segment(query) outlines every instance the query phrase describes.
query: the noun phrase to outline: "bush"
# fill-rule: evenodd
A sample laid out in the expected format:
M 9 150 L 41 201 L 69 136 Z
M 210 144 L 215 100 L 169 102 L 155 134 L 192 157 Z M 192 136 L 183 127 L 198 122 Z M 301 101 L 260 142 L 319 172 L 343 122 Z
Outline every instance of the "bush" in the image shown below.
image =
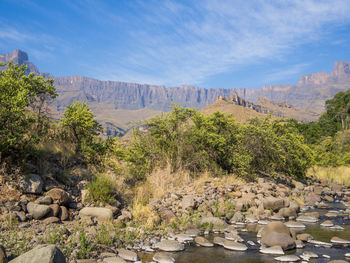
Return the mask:
M 110 179 L 105 176 L 98 176 L 88 184 L 89 197 L 93 202 L 99 204 L 99 203 L 106 204 L 111 203 L 116 200 L 115 199 L 115 193 L 113 185 L 113 183 Z

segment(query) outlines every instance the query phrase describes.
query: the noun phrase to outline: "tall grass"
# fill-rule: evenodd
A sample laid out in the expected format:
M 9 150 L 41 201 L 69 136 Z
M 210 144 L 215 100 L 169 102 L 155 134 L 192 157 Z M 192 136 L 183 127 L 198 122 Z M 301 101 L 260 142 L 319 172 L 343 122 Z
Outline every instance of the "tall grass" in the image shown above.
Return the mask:
M 348 166 L 329 167 L 325 167 L 315 166 L 313 167 L 308 169 L 307 174 L 307 176 L 312 177 L 314 177 L 321 180 L 328 180 L 329 182 L 342 183 L 340 184 L 350 185 L 350 167 Z

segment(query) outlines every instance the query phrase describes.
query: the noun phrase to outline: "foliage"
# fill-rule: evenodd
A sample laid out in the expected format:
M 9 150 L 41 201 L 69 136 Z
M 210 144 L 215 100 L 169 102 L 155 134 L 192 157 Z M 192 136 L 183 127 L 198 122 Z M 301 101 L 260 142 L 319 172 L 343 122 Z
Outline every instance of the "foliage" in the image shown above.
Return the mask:
M 45 103 L 57 96 L 52 79 L 45 79 L 41 76 L 35 76 L 33 72 L 25 76 L 26 66 L 18 66 L 11 62 L 7 64 L 6 70 L 0 71 L 0 151 L 3 156 L 22 156 L 28 153 L 40 139 L 44 129 L 44 122 L 45 118 L 43 116 Z M 38 111 L 36 113 L 28 111 L 29 106 Z
M 113 182 L 106 176 L 97 176 L 96 178 L 91 181 L 88 185 L 89 197 L 93 202 L 99 204 L 99 203 L 106 204 L 110 203 L 114 201 L 115 201 L 115 193 L 113 185 Z
M 76 153 L 79 154 L 83 152 L 90 152 L 94 150 L 94 146 L 95 147 L 99 146 L 94 144 L 94 139 L 102 130 L 102 126 L 93 118 L 95 117 L 91 110 L 90 110 L 86 101 L 82 102 L 74 101 L 72 105 L 66 107 L 64 114 L 64 118 L 60 120 L 62 124 L 73 136 L 73 141 L 76 146 Z
M 194 174 L 208 171 L 215 174 L 233 173 L 243 176 L 253 178 L 256 173 L 283 173 L 296 177 L 303 177 L 312 159 L 312 153 L 293 123 L 286 121 L 272 121 L 268 118 L 263 120 L 254 119 L 246 124 L 236 123 L 231 115 L 227 115 L 217 112 L 211 115 L 204 115 L 194 110 L 173 106 L 173 111 L 164 116 L 156 117 L 147 123 L 148 133 L 135 132 L 133 144 L 129 147 L 126 160 L 128 161 L 136 180 L 142 180 L 156 167 L 163 167 L 169 163 L 172 171 L 186 170 Z

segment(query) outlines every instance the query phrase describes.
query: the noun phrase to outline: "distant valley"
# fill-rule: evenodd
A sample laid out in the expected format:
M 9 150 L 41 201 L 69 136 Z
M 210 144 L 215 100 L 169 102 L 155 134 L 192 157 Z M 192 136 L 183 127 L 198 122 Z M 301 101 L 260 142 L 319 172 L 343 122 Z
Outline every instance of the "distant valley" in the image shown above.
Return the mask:
M 71 104 L 75 100 L 87 100 L 91 108 L 105 128 L 107 134 L 114 136 L 118 134 L 123 135 L 132 127 L 159 113 L 168 111 L 171 104 L 175 103 L 182 106 L 200 109 L 208 108 L 212 103 L 221 105 L 216 109 L 224 111 L 223 107 L 231 107 L 229 111 L 232 111 L 232 104 L 228 98 L 238 95 L 243 100 L 258 105 L 264 110 L 260 114 L 266 114 L 269 108 L 273 115 L 281 117 L 293 117 L 301 121 L 314 121 L 324 109 L 324 101 L 331 98 L 338 92 L 350 89 L 350 62 L 335 62 L 334 68 L 331 73 L 323 72 L 302 76 L 297 84 L 265 86 L 258 89 L 244 89 L 240 88 L 224 89 L 219 88 L 207 89 L 192 86 L 170 87 L 113 81 L 102 81 L 81 76 L 54 77 L 59 96 L 55 101 L 53 107 L 56 114 L 61 114 L 66 106 Z M 28 66 L 28 72 L 39 74 L 37 67 L 29 61 L 28 55 L 24 51 L 16 50 L 11 53 L 0 55 L 0 61 L 6 63 L 11 61 Z M 46 77 L 53 77 L 49 73 L 39 73 Z M 286 102 L 284 109 L 281 112 L 281 102 Z M 226 99 L 219 102 L 216 101 L 218 97 Z M 245 107 L 245 105 L 234 104 L 238 107 Z

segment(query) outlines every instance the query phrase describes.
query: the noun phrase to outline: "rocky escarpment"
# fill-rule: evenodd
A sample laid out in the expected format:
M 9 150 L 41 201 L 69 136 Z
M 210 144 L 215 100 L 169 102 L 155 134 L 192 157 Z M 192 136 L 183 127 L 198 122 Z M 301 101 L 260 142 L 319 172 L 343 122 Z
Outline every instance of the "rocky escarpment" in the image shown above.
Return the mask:
M 338 92 L 350 89 L 350 63 L 346 62 L 335 62 L 334 68 L 331 73 L 323 72 L 302 76 L 297 84 L 293 85 L 274 85 L 264 86 L 259 89 L 247 89 L 243 88 L 221 89 L 217 87 L 212 87 L 216 89 L 207 89 L 189 86 L 173 87 L 169 87 L 113 81 L 101 81 L 80 76 L 58 77 L 55 78 L 55 86 L 60 94 L 55 103 L 56 108 L 61 111 L 75 99 L 80 100 L 85 100 L 102 104 L 108 104 L 113 105 L 114 109 L 127 109 L 132 110 L 145 108 L 163 111 L 169 111 L 169 107 L 172 103 L 176 103 L 182 106 L 194 108 L 202 108 L 214 102 L 218 96 L 228 97 L 234 93 L 245 100 L 256 103 L 261 96 L 276 102 L 281 101 L 286 101 L 299 109 L 310 109 L 318 113 L 324 110 L 324 101 L 331 98 Z M 29 71 L 38 73 L 38 69 L 29 61 L 26 53 L 20 50 L 16 50 L 11 53 L 0 55 L 0 61 L 6 62 L 11 61 L 28 65 Z M 52 77 L 48 73 L 43 76 Z

